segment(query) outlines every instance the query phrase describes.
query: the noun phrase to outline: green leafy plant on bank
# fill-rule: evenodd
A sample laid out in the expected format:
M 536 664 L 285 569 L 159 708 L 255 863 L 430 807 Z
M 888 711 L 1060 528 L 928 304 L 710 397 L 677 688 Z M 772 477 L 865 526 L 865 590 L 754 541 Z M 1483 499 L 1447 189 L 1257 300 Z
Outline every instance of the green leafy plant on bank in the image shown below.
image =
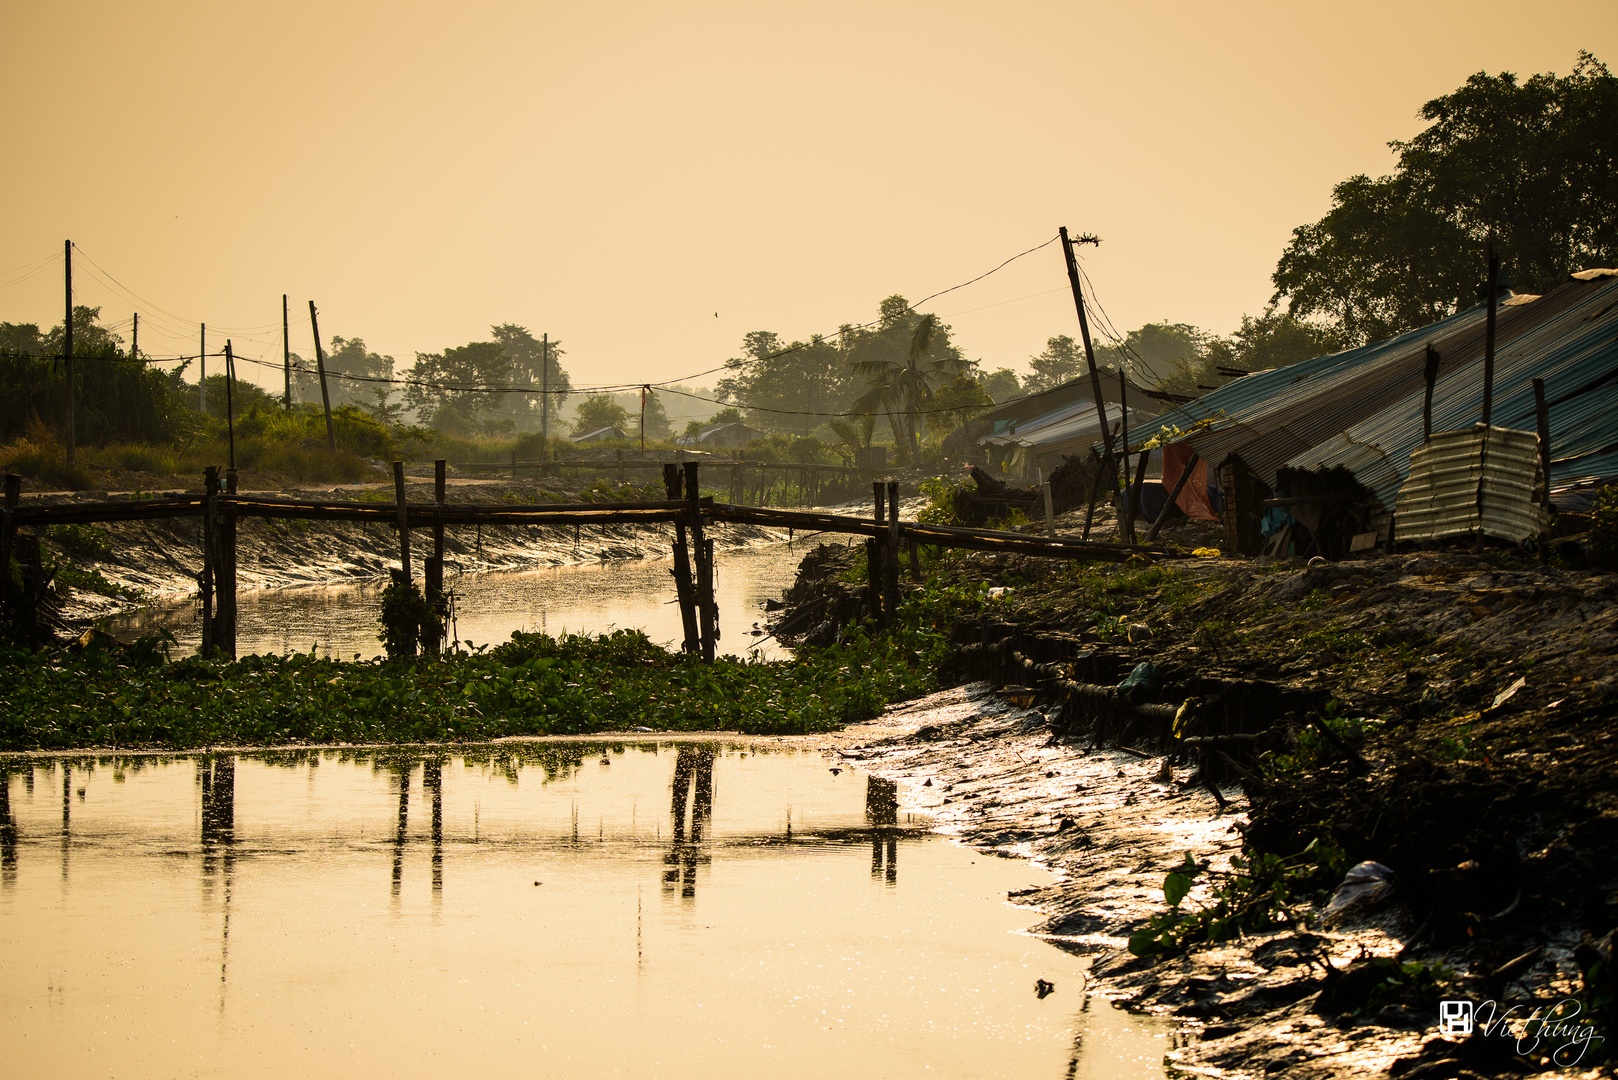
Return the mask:
M 1298 775 L 1341 758 L 1341 751 L 1314 726 L 1305 726 L 1297 731 L 1293 748 L 1287 753 L 1271 751 L 1261 755 L 1259 762 L 1260 770 L 1266 778 L 1275 779 Z M 1338 703 L 1333 700 L 1326 703 L 1320 722 L 1346 744 L 1357 747 L 1368 735 L 1380 729 L 1386 722 L 1372 717 L 1341 717 L 1337 715 Z
M 1233 858 L 1231 871 L 1214 871 L 1187 853 L 1183 862 L 1166 876 L 1162 887 L 1168 910 L 1152 916 L 1127 939 L 1130 953 L 1139 957 L 1180 952 L 1194 944 L 1224 941 L 1242 932 L 1297 921 L 1293 911 L 1311 887 L 1340 878 L 1347 861 L 1343 852 L 1329 840 L 1317 839 L 1297 854 L 1286 858 L 1269 852 Z M 1186 911 L 1182 906 L 1201 876 L 1215 881 L 1207 903 Z

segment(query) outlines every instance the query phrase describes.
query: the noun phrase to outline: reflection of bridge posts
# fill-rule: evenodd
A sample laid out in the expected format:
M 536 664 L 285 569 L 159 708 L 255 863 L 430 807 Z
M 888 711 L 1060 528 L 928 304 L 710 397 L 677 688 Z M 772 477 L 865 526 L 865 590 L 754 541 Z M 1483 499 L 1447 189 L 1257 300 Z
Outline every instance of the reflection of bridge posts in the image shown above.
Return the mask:
M 713 768 L 717 750 L 713 745 L 688 745 L 678 748 L 672 788 L 673 845 L 664 860 L 668 868 L 663 875 L 664 892 L 671 892 L 676 884 L 680 884 L 682 898 L 694 899 L 697 862 L 704 829 L 711 817 L 713 793 Z M 690 799 L 690 836 L 687 842 L 687 803 Z
M 431 888 L 435 904 L 441 901 L 443 878 L 442 784 L 443 778 L 443 758 L 436 757 L 423 763 L 423 787 L 430 800 L 431 828 Z
M 0 766 L 0 886 L 8 890 L 15 886 L 17 859 L 17 829 L 9 806 L 9 787 L 11 776 L 10 771 Z
M 407 764 L 398 767 L 395 772 L 398 786 L 398 805 L 392 869 L 391 898 L 396 905 L 400 901 L 404 852 L 408 831 L 408 810 L 411 766 Z
M 897 841 L 898 803 L 896 782 L 868 775 L 867 786 L 866 818 L 873 825 L 871 874 L 873 878 L 884 877 L 887 883 L 895 885 L 897 878 Z
M 219 1009 L 225 1008 L 225 988 L 227 979 L 230 912 L 233 879 L 234 809 L 236 759 L 234 755 L 208 755 L 198 760 L 198 781 L 201 791 L 201 815 L 200 838 L 203 849 L 202 865 L 205 896 L 212 899 L 217 879 L 222 885 L 223 906 L 221 932 Z
M 70 806 L 72 769 L 70 765 L 63 761 L 61 845 L 61 878 L 65 888 L 69 873 L 71 808 Z

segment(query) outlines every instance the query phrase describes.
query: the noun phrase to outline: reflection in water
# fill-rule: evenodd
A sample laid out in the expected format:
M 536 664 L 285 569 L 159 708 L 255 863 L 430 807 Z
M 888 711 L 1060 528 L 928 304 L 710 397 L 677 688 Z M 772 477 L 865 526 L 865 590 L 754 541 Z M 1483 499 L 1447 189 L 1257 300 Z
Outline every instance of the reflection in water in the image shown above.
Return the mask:
M 61 878 L 64 888 L 69 879 L 69 863 L 71 840 L 71 808 L 70 801 L 72 768 L 65 761 L 62 766 L 63 774 L 62 791 L 61 838 Z
M 891 780 L 867 776 L 866 817 L 873 827 L 871 834 L 872 855 L 871 874 L 873 878 L 884 877 L 889 886 L 897 883 L 898 796 L 896 783 Z
M 15 885 L 15 877 L 17 862 L 17 830 L 10 806 L 10 786 L 11 774 L 8 768 L 0 765 L 0 887 L 8 890 Z
M 670 868 L 663 873 L 664 893 L 671 893 L 678 883 L 682 899 L 694 899 L 696 886 L 696 870 L 700 855 L 704 828 L 711 816 L 713 803 L 713 769 L 718 747 L 713 744 L 684 744 L 678 749 L 672 785 L 673 843 L 664 861 Z M 688 799 L 690 803 L 690 835 L 688 841 L 686 831 Z
M 234 876 L 234 860 L 236 777 L 236 756 L 230 754 L 206 756 L 197 760 L 197 782 L 200 789 L 203 892 L 206 901 L 212 901 L 218 893 L 222 898 L 219 973 L 219 1010 L 225 1010 L 228 978 L 232 889 Z
M 408 836 L 408 812 L 411 769 L 409 765 L 400 765 L 393 770 L 398 792 L 397 820 L 393 845 L 391 899 L 396 909 L 400 900 L 402 883 L 404 852 Z
M 430 800 L 431 828 L 431 888 L 435 909 L 442 901 L 443 869 L 443 756 L 435 755 L 423 760 L 423 786 Z
M 73 796 L 93 778 L 96 759 L 61 760 L 63 803 L 58 823 L 52 772 L 40 769 L 49 797 L 34 805 L 0 764 L 0 929 L 0 1026 L 32 1025 L 26 1047 L 8 1047 L 8 1073 L 44 1072 L 55 1054 L 70 1075 L 113 1061 L 138 1074 L 167 1074 L 204 1059 L 228 1075 L 320 1075 L 407 1073 L 434 1054 L 454 1054 L 490 1076 L 534 1069 L 565 1078 L 634 1073 L 688 1080 L 735 1073 L 811 1078 L 828 1056 L 842 1055 L 849 1078 L 899 1075 L 1056 1077 L 1075 1060 L 1075 1024 L 1086 1031 L 1088 1062 L 1077 1076 L 1154 1077 L 1161 1069 L 1094 1073 L 1116 1044 L 1113 1011 L 1079 1014 L 1080 961 L 1014 931 L 1028 918 L 986 898 L 1026 884 L 1041 872 L 999 860 L 978 860 L 905 818 L 893 782 L 827 771 L 818 756 L 707 742 L 527 743 L 384 754 L 358 749 L 111 759 L 114 781 L 73 814 Z M 72 886 L 16 869 L 54 861 L 58 826 L 73 848 Z M 411 843 L 431 866 L 431 894 L 402 888 Z M 1047 975 L 1060 991 L 1041 1004 L 1026 988 Z M 410 786 L 419 765 L 422 803 L 411 835 Z M 1161 1037 L 1141 1031 L 1142 1054 L 1161 1060 Z M 598 842 L 578 842 L 579 818 L 597 820 Z M 656 873 L 667 903 L 641 902 Z M 386 874 L 392 903 L 366 905 Z M 355 1022 L 388 1015 L 413 1018 L 402 1026 Z M 444 898 L 445 861 L 453 861 L 457 888 Z M 898 847 L 907 846 L 906 882 L 897 879 Z M 722 794 L 714 781 L 718 758 L 727 757 Z

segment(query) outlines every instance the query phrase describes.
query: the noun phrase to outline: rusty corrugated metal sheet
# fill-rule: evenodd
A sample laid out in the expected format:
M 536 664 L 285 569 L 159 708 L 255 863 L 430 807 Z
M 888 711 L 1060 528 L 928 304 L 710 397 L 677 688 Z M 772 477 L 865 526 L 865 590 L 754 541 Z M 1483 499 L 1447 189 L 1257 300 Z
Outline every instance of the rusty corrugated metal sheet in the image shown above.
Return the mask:
M 1239 379 L 1198 401 L 1166 411 L 1162 419 L 1183 426 L 1208 418 L 1214 423 L 1187 441 L 1205 460 L 1218 464 L 1235 455 L 1274 488 L 1285 470 L 1320 472 L 1343 469 L 1391 508 L 1408 472 L 1411 454 L 1421 446 L 1426 347 L 1431 344 L 1442 356 L 1433 407 L 1434 430 L 1459 429 L 1480 419 L 1486 309 L 1475 307 L 1435 324 L 1380 343 Z M 1493 423 L 1520 430 L 1535 427 L 1532 378 L 1545 379 L 1551 429 L 1553 487 L 1613 475 L 1618 461 L 1618 277 L 1610 270 L 1587 271 L 1542 297 L 1514 296 L 1497 314 Z
M 1421 541 L 1483 533 L 1506 541 L 1521 542 L 1540 533 L 1545 517 L 1539 503 L 1542 489 L 1537 436 L 1533 433 L 1479 425 L 1472 428 L 1437 434 L 1410 458 L 1409 477 L 1398 491 L 1394 525 L 1397 541 Z

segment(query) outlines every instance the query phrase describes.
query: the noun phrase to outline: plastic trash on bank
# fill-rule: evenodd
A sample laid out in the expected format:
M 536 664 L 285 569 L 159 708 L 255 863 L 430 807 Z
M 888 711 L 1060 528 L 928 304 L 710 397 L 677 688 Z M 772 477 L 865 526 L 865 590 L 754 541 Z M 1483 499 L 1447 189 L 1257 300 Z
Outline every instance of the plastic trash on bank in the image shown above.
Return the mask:
M 1331 925 L 1362 914 L 1391 897 L 1394 889 L 1394 871 L 1380 862 L 1366 860 L 1351 868 L 1327 904 L 1324 915 L 1325 923 Z

